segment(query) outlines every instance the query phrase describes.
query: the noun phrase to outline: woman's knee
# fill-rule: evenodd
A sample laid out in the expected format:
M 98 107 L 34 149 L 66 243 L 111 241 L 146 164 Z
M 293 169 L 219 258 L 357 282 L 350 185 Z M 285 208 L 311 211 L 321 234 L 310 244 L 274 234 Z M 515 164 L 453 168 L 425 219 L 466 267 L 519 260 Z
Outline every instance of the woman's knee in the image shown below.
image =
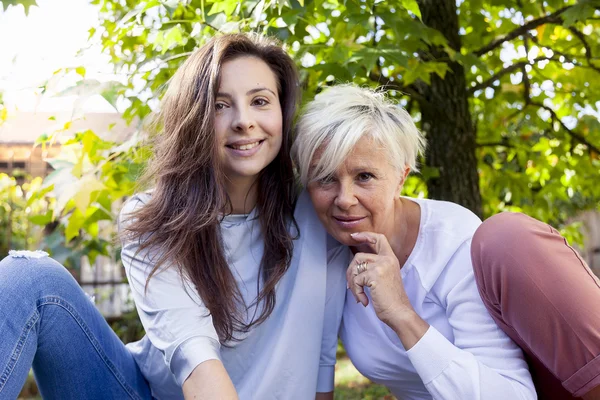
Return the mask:
M 525 214 L 519 213 L 504 212 L 495 215 L 485 220 L 477 230 L 473 238 L 472 246 L 481 251 L 494 252 L 500 255 L 506 255 L 506 251 L 517 250 L 526 245 L 536 224 L 542 224 Z
M 0 261 L 0 292 L 9 295 L 22 297 L 28 294 L 35 294 L 39 295 L 49 291 L 63 290 L 78 287 L 79 286 L 69 271 L 59 263 L 48 256 L 46 252 L 15 251 L 11 251 L 7 257 Z
M 500 294 L 500 287 L 501 283 L 520 281 L 530 272 L 523 268 L 523 263 L 527 264 L 532 255 L 532 249 L 536 247 L 539 236 L 536 232 L 541 229 L 550 232 L 550 227 L 532 218 L 520 213 L 512 213 L 504 212 L 488 218 L 477 230 L 473 238 L 471 246 L 471 256 L 476 280 L 480 289 L 486 292 L 490 299 L 497 299 Z

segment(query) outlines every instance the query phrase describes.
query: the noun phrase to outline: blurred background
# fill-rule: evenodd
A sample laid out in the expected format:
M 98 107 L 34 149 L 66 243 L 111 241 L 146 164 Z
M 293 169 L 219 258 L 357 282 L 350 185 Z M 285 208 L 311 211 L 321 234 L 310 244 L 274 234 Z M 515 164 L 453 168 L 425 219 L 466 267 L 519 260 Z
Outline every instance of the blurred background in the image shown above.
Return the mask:
M 254 31 L 278 37 L 300 66 L 304 101 L 312 99 L 324 86 L 346 82 L 373 87 L 383 86 L 412 116 L 429 140 L 420 175 L 411 176 L 405 187 L 405 195 L 450 200 L 466 206 L 484 219 L 501 211 L 520 211 L 556 226 L 581 252 L 596 275 L 600 273 L 600 84 L 600 0 L 246 0 L 146 0 L 0 0 L 0 258 L 11 249 L 43 249 L 69 268 L 125 343 L 144 335 L 131 302 L 120 263 L 115 219 L 124 200 L 136 190 L 136 181 L 148 158 L 146 122 L 160 107 L 160 99 L 171 76 L 188 55 L 210 37 L 223 32 Z M 336 399 L 392 399 L 386 390 L 362 378 L 348 362 L 340 346 Z M 24 398 L 37 395 L 32 379 L 24 389 Z

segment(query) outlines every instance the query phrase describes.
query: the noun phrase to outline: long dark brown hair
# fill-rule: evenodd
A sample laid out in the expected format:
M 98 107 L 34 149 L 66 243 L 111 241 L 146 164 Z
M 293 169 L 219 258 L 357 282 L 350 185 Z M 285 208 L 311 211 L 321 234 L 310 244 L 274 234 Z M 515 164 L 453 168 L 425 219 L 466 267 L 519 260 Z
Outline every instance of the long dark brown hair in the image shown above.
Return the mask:
M 236 340 L 235 333 L 247 331 L 251 326 L 264 322 L 274 309 L 276 301 L 275 286 L 287 270 L 292 258 L 293 238 L 290 229 L 297 226 L 292 216 L 297 194 L 290 153 L 291 143 L 291 128 L 299 97 L 298 75 L 294 62 L 276 42 L 263 36 L 251 34 L 230 34 L 214 37 L 191 55 L 175 74 L 163 99 L 158 121 L 162 128 L 154 145 L 154 155 L 143 177 L 143 181 L 152 183 L 154 189 L 150 200 L 133 215 L 132 221 L 125 232 L 129 239 L 140 240 L 140 249 L 159 249 L 160 257 L 154 264 L 146 284 L 161 267 L 171 264 L 192 282 L 211 315 L 215 327 L 221 341 Z M 231 203 L 225 190 L 225 175 L 220 165 L 214 126 L 216 93 L 219 87 L 221 69 L 224 63 L 241 56 L 254 56 L 265 62 L 276 76 L 283 118 L 283 141 L 278 155 L 260 174 L 257 180 L 257 209 L 264 242 L 264 250 L 259 273 L 259 294 L 255 302 L 260 311 L 248 323 L 243 317 L 246 305 L 226 260 L 219 225 L 222 216 L 231 212 Z

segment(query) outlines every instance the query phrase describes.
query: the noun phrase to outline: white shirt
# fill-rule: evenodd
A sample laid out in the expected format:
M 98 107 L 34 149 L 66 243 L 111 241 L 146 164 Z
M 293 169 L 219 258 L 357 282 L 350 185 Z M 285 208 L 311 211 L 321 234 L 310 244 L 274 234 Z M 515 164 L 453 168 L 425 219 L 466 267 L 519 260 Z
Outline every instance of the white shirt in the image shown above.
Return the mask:
M 138 242 L 123 243 L 122 258 L 139 315 L 147 334 L 141 341 L 128 345 L 144 376 L 149 382 L 153 396 L 159 399 L 183 399 L 181 386 L 197 365 L 207 360 L 216 359 L 222 361 L 241 399 L 314 399 L 315 393 L 332 391 L 338 328 L 340 323 L 346 287 L 344 278 L 347 259 L 346 250 L 339 245 L 335 247 L 318 221 L 307 195 L 303 193 L 297 204 L 295 215 L 301 234 L 294 242 L 293 258 L 289 269 L 276 286 L 276 306 L 268 319 L 245 334 L 241 342 L 226 343 L 229 347 L 221 346 L 208 311 L 191 283 L 186 279 L 182 279 L 174 267 L 153 275 L 145 293 L 146 278 L 153 265 L 148 259 L 148 251 L 137 254 Z M 227 216 L 221 224 L 221 232 L 227 259 L 247 306 L 256 299 L 259 264 L 264 251 L 259 220 L 254 212 L 247 216 Z M 149 199 L 148 194 L 136 196 L 126 204 L 121 213 L 123 218 Z M 248 309 L 248 316 L 252 316 L 255 309 Z
M 454 203 L 430 200 L 410 199 L 420 204 L 421 218 L 418 237 L 414 248 L 401 271 L 404 286 L 411 303 L 418 315 L 431 325 L 424 336 L 407 352 L 396 333 L 377 318 L 371 303 L 366 308 L 356 303 L 349 290 L 346 297 L 341 332 L 341 337 L 348 354 L 357 369 L 371 380 L 388 387 L 396 397 L 403 399 L 494 400 L 536 399 L 536 393 L 521 350 L 495 323 L 484 306 L 475 283 L 470 254 L 471 237 L 481 222 L 473 213 Z

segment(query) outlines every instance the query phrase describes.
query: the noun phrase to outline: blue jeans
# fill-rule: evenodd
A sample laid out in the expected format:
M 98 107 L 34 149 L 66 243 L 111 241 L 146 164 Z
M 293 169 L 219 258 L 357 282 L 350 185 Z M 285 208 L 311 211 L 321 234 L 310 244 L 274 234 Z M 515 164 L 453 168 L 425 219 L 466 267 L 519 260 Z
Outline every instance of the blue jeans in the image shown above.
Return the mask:
M 0 399 L 16 399 L 32 366 L 38 387 L 43 398 L 54 399 L 151 399 L 150 389 L 131 354 L 112 330 L 69 272 L 61 265 L 45 255 L 20 253 L 7 257 L 0 262 Z

